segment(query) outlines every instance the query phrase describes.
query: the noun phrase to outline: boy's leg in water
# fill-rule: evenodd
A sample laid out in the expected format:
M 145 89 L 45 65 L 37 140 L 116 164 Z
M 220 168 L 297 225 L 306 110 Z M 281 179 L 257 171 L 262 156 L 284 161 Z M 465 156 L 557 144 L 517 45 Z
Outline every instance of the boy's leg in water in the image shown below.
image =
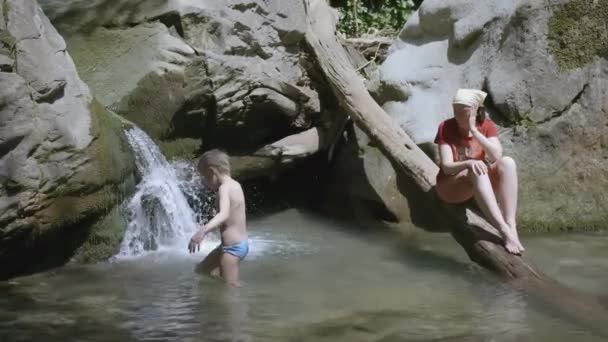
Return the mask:
M 248 333 L 249 320 L 248 313 L 248 305 L 246 299 L 240 297 L 241 288 L 229 287 L 224 291 L 224 301 L 229 318 L 227 321 L 229 325 L 227 331 L 230 333 L 229 340 L 233 341 L 246 342 L 252 341 L 251 337 Z
M 228 285 L 238 287 L 240 286 L 239 277 L 239 268 L 240 258 L 231 254 L 227 253 L 222 253 L 220 263 L 220 269 L 222 277 Z
M 218 246 L 205 257 L 196 267 L 196 271 L 205 275 L 214 276 L 213 271 L 220 267 L 220 263 L 221 257 L 223 253 L 221 246 Z

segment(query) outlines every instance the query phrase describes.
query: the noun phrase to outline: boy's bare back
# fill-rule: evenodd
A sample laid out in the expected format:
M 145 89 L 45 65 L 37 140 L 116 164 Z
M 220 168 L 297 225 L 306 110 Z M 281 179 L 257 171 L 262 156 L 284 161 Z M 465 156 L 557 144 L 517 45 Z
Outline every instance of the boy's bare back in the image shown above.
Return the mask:
M 246 208 L 244 194 L 241 186 L 238 182 L 231 178 L 229 178 L 220 186 L 219 191 L 218 201 L 222 200 L 221 196 L 227 196 L 229 201 L 229 215 L 221 229 L 222 245 L 231 245 L 242 241 L 248 238 L 246 227 Z

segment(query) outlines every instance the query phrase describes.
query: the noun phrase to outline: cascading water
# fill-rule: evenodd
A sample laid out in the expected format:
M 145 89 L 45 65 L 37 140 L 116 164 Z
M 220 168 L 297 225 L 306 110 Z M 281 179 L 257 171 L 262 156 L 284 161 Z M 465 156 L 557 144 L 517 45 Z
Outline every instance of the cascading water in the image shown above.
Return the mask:
M 166 160 L 155 143 L 139 128 L 135 127 L 126 131 L 127 137 L 136 157 L 136 165 L 141 175 L 142 179 L 138 185 L 135 194 L 128 204 L 128 208 L 130 215 L 130 221 L 117 258 L 137 256 L 153 250 L 161 251 L 172 250 L 187 253 L 187 244 L 190 237 L 200 226 L 207 211 L 208 201 L 198 195 L 202 193 L 200 178 L 192 166 L 183 162 L 177 163 L 175 167 Z M 178 176 L 178 170 L 180 176 L 185 180 L 181 182 Z M 192 210 L 189 201 L 196 210 Z

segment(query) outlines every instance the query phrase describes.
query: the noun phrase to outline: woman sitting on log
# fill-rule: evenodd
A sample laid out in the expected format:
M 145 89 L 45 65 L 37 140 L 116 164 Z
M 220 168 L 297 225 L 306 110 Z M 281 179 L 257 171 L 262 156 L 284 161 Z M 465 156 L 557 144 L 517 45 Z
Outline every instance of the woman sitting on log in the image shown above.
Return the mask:
M 483 103 L 487 94 L 481 90 L 469 89 L 459 89 L 454 97 L 453 104 L 454 117 L 444 121 L 439 125 L 435 143 L 439 145 L 440 161 L 440 170 L 437 176 L 436 192 L 443 201 L 454 204 L 465 202 L 474 197 L 479 207 L 494 226 L 498 228 L 504 240 L 506 251 L 515 254 L 520 254 L 525 250 L 520 242 L 516 227 L 516 212 L 518 187 L 516 165 L 514 159 L 502 155 L 502 149 L 494 123 L 486 117 Z

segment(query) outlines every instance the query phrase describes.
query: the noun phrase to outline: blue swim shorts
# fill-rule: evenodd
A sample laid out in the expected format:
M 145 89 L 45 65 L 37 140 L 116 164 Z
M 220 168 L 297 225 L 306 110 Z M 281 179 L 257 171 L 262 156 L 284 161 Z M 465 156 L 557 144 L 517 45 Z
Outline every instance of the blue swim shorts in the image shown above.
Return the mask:
M 235 256 L 240 258 L 242 260 L 245 258 L 249 250 L 248 241 L 247 239 L 237 243 L 229 245 L 223 245 L 222 248 L 223 252 L 228 253 Z

